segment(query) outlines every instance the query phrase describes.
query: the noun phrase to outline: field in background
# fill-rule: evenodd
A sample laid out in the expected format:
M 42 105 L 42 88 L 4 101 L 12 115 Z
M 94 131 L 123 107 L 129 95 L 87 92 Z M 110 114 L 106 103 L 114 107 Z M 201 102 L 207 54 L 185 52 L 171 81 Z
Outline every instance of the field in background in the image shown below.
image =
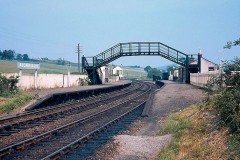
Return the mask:
M 40 62 L 40 70 L 37 72 L 40 74 L 67 74 L 67 69 L 66 65 L 59 65 L 54 61 L 51 61 L 47 62 Z M 123 74 L 125 78 L 126 79 L 130 79 L 147 80 L 147 72 L 142 68 L 137 68 L 127 67 L 121 66 L 121 67 L 123 70 Z M 17 61 L 13 60 L 15 61 L 0 60 L 0 73 L 18 73 L 19 71 L 17 68 Z M 78 70 L 78 68 L 77 63 L 71 63 L 70 72 L 75 72 L 75 74 Z M 34 71 L 32 70 L 25 70 L 24 69 L 23 74 L 34 74 Z
M 67 67 L 64 65 L 58 65 L 53 63 L 47 62 L 40 62 L 40 70 L 37 72 L 40 74 L 67 74 Z M 3 73 L 17 73 L 20 71 L 17 68 L 17 61 L 13 60 L 15 61 L 0 60 L 0 72 Z M 71 63 L 70 72 L 77 72 L 78 70 L 77 64 L 72 64 Z M 25 70 L 24 69 L 23 74 L 25 73 L 30 74 L 34 74 L 34 71 L 32 70 Z
M 121 67 L 123 70 L 123 74 L 126 79 L 133 79 L 144 80 L 148 80 L 147 76 L 147 72 L 143 70 L 145 69 L 141 68 L 134 68 L 121 66 Z

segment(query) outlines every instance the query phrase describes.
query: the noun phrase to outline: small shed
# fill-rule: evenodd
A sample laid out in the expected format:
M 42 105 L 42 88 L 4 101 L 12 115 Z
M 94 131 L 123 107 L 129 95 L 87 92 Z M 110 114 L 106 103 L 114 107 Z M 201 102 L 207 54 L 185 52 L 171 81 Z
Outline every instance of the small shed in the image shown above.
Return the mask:
M 123 69 L 118 66 L 114 68 L 113 69 L 113 75 L 118 75 L 120 79 L 123 78 Z

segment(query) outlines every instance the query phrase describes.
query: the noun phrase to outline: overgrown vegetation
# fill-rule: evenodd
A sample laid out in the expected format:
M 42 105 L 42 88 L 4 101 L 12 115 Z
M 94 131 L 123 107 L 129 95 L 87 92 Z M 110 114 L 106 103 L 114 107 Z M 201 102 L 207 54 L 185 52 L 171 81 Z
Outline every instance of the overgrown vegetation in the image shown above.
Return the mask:
M 0 73 L 0 96 L 6 97 L 12 94 L 14 94 L 18 92 L 17 86 L 16 86 L 18 82 L 18 77 L 12 76 L 11 76 L 8 78 L 4 76 Z
M 218 94 L 213 98 L 216 108 L 219 113 L 221 122 L 221 124 L 229 127 L 229 131 L 232 133 L 240 134 L 240 59 L 238 58 L 233 59 L 235 60 L 225 62 L 224 67 L 225 72 L 220 76 L 215 78 L 215 80 L 209 82 L 219 86 Z M 217 84 L 215 83 L 218 82 Z
M 79 85 L 81 86 L 90 85 L 91 82 L 89 78 L 79 78 Z
M 223 66 L 224 70 L 220 76 L 214 77 L 210 80 L 206 86 L 207 88 L 208 96 L 205 101 L 172 115 L 167 118 L 161 130 L 160 134 L 174 134 L 173 139 L 170 145 L 161 150 L 157 158 L 158 159 L 224 159 L 240 159 L 240 58 L 235 58 L 231 61 L 225 62 Z M 213 88 L 217 86 L 217 90 L 213 93 Z
M 33 99 L 33 97 L 29 95 L 19 92 L 18 94 L 14 94 L 13 96 L 13 94 L 7 97 L 1 98 L 0 96 L 0 114 L 4 113 L 8 113 L 12 111 L 12 110 L 16 110 L 19 109 Z
M 8 78 L 0 74 L 0 114 L 3 113 L 7 113 L 13 110 L 21 107 L 34 98 L 33 97 L 26 94 L 22 93 L 17 89 L 18 77 L 11 76 Z
M 156 159 L 163 160 L 174 160 L 179 159 L 183 160 L 194 159 L 202 160 L 209 159 L 237 159 L 237 154 L 235 148 L 231 151 L 227 149 L 230 146 L 227 146 L 228 137 L 227 128 L 225 127 L 220 128 L 215 125 L 217 118 L 213 104 L 208 104 L 206 107 L 206 103 L 200 103 L 189 107 L 179 112 L 173 114 L 166 119 L 159 134 L 161 135 L 168 134 L 173 134 L 173 138 L 170 144 L 166 147 L 161 150 L 158 155 Z

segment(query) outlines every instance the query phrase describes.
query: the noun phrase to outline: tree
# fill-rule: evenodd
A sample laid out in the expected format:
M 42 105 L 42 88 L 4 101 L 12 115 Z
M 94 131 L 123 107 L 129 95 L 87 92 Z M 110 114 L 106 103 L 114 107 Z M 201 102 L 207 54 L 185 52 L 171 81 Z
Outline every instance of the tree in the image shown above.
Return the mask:
M 65 65 L 65 60 L 60 58 L 59 58 L 57 62 L 58 65 Z
M 41 60 L 46 61 L 49 59 L 46 57 L 43 58 L 41 58 Z
M 143 69 L 147 72 L 151 69 L 153 69 L 149 66 L 147 66 Z
M 29 58 L 28 54 L 23 54 L 23 59 L 24 61 L 28 61 L 29 59 Z
M 148 77 L 149 78 L 153 78 L 153 75 L 157 76 L 161 76 L 162 74 L 162 72 L 156 68 L 151 68 L 148 72 L 147 78 Z
M 0 49 L 0 59 L 2 59 L 2 51 Z
M 240 46 L 240 37 L 239 39 L 232 42 L 233 41 L 228 41 L 227 44 L 222 48 L 227 49 L 225 48 L 230 49 L 231 49 L 232 46 Z
M 172 66 L 167 66 L 167 72 L 173 72 L 174 71 L 174 67 L 175 69 L 178 68 L 176 65 L 170 65 Z
M 15 56 L 15 51 L 13 50 L 4 50 L 2 54 L 2 59 L 7 60 L 13 60 Z
M 8 50 L 8 58 L 9 60 L 13 60 L 15 58 L 15 54 L 16 55 L 14 50 Z
M 5 60 L 7 59 L 8 55 L 8 51 L 6 50 L 5 49 L 2 53 L 2 59 Z
M 19 60 L 23 60 L 23 55 L 19 53 L 17 53 L 16 59 Z

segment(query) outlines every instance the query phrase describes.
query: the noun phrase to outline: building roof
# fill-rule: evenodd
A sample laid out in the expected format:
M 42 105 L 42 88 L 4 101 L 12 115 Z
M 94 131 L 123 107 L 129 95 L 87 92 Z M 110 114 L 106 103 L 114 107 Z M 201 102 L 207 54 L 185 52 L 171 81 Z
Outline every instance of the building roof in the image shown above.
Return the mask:
M 114 70 L 124 70 L 118 66 L 114 68 L 112 69 Z
M 217 64 L 209 60 L 207 60 L 207 59 L 202 57 L 203 59 L 209 62 L 215 64 L 213 65 L 217 65 Z

